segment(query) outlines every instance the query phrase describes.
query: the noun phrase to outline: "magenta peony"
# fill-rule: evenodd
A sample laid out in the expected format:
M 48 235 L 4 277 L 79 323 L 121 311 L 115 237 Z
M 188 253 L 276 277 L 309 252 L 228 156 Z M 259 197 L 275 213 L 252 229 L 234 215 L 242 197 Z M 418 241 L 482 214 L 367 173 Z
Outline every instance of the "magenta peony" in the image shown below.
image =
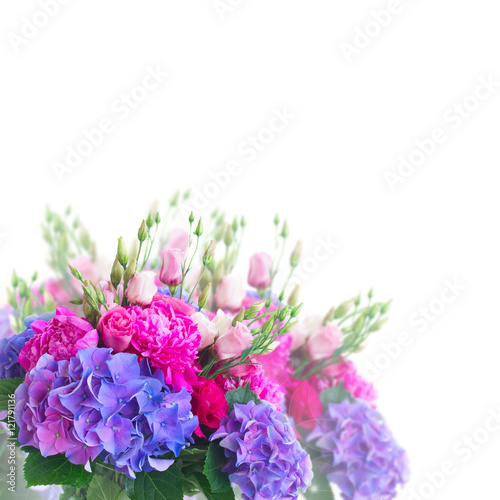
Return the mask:
M 31 325 L 34 335 L 23 347 L 19 355 L 19 362 L 23 368 L 29 371 L 35 367 L 40 357 L 46 353 L 50 354 L 56 361 L 67 360 L 76 355 L 79 350 L 89 347 L 94 347 L 98 345 L 99 339 L 98 333 L 87 320 L 77 317 L 70 311 L 63 307 L 56 308 L 56 315 L 48 321 L 40 320 L 34 321 Z
M 165 382 L 173 387 L 177 391 L 184 387 L 191 391 L 192 385 L 197 382 L 196 371 L 196 362 L 201 339 L 196 324 L 186 315 L 181 312 L 176 312 L 171 305 L 160 300 L 154 300 L 149 307 L 139 312 L 132 328 L 132 337 L 129 351 L 136 353 L 141 358 L 148 358 L 152 366 L 161 369 L 165 376 Z

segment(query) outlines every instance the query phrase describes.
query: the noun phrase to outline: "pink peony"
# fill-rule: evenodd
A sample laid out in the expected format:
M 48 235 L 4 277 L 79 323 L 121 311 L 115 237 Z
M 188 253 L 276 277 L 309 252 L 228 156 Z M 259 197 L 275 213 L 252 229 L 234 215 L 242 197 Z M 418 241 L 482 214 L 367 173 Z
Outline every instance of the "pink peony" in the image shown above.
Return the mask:
M 133 308 L 127 308 L 116 306 L 103 314 L 100 319 L 98 325 L 98 329 L 101 333 L 103 341 L 106 347 L 110 347 L 116 352 L 123 352 L 129 348 L 132 337 L 132 329 L 136 317 L 136 313 Z
M 218 334 L 218 331 L 206 315 L 201 312 L 197 312 L 191 315 L 191 319 L 198 325 L 198 330 L 200 333 L 201 338 L 200 349 L 203 349 L 212 345 L 213 345 L 214 341 Z
M 307 349 L 312 360 L 318 360 L 333 356 L 334 352 L 342 345 L 342 340 L 343 336 L 341 330 L 333 324 L 330 323 L 325 326 L 309 337 L 307 344 Z
M 184 253 L 174 247 L 173 249 L 169 249 L 163 253 L 162 260 L 162 265 L 159 277 L 162 283 L 171 286 L 181 285 L 183 276 L 182 273 L 182 267 L 184 259 Z
M 70 311 L 63 307 L 56 308 L 56 315 L 48 321 L 38 320 L 34 321 L 31 326 L 34 335 L 23 347 L 19 355 L 19 363 L 28 371 L 35 367 L 38 360 L 43 354 L 47 353 L 53 356 L 56 361 L 64 360 L 68 360 L 75 355 L 81 349 L 98 346 L 99 336 L 97 332 L 87 320 L 77 317 Z
M 219 359 L 224 360 L 240 356 L 242 352 L 250 346 L 253 340 L 253 336 L 247 326 L 242 323 L 237 323 L 236 327 L 231 327 L 227 332 L 219 336 L 215 344 L 216 351 Z
M 193 388 L 192 399 L 192 410 L 194 415 L 198 416 L 199 423 L 213 429 L 218 429 L 222 418 L 228 415 L 228 405 L 225 397 L 225 393 L 217 382 L 212 379 L 206 379 L 202 377 L 198 377 L 198 381 Z M 205 437 L 199 426 L 194 432 L 201 437 Z
M 323 410 L 323 405 L 321 401 L 317 390 L 308 380 L 290 379 L 290 383 L 287 389 L 287 397 L 288 401 L 287 408 L 287 412 L 293 419 L 295 424 L 307 429 L 313 429 L 316 424 L 316 420 L 321 417 Z
M 266 288 L 270 286 L 271 282 L 271 271 L 272 259 L 270 255 L 264 252 L 257 252 L 250 259 L 250 267 L 247 280 L 250 286 L 257 288 Z
M 157 292 L 157 287 L 155 283 L 155 273 L 152 271 L 143 271 L 143 272 L 135 274 L 128 283 L 125 294 L 130 303 L 133 303 L 141 305 L 149 305 L 153 299 L 154 296 Z
M 237 276 L 225 276 L 217 286 L 215 293 L 215 301 L 218 307 L 224 310 L 229 310 L 233 311 L 241 308 L 244 299 L 246 294 L 242 278 Z
M 140 311 L 134 323 L 131 343 L 129 351 L 137 354 L 142 358 L 148 358 L 152 366 L 162 369 L 166 383 L 173 386 L 174 390 L 178 391 L 183 387 L 191 391 L 192 384 L 196 383 L 197 377 L 196 361 L 201 338 L 196 325 L 189 317 L 181 312 L 175 312 L 171 305 L 160 300 L 154 300 L 149 307 Z

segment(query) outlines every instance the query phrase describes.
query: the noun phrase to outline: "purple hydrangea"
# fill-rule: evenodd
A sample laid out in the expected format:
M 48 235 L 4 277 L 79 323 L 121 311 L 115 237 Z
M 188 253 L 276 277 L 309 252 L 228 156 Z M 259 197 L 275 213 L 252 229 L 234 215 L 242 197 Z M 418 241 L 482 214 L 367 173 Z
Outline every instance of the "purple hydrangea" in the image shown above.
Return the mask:
M 293 427 L 285 414 L 276 410 L 275 406 L 267 402 L 256 404 L 251 401 L 245 405 L 236 403 L 229 416 L 222 419 L 220 428 L 211 436 L 211 440 L 222 438 L 220 444 L 225 450 L 225 456 L 231 459 L 222 470 L 228 473 L 231 481 L 239 486 L 244 500 L 262 499 L 298 499 L 298 489 L 306 490 L 312 479 L 312 464 L 309 456 L 302 448 L 296 438 Z
M 0 308 L 0 339 L 3 339 L 9 337 L 13 334 L 11 327 L 11 323 L 10 321 L 12 313 L 13 315 L 12 309 L 8 308 Z
M 407 456 L 405 452 L 395 441 L 382 416 L 365 401 L 357 400 L 352 404 L 347 401 L 337 404 L 330 403 L 323 417 L 317 421 L 316 428 L 307 436 L 307 441 L 314 442 L 313 446 L 322 452 L 325 463 L 323 469 L 330 481 L 338 485 L 344 500 L 389 500 L 396 497 L 398 485 L 402 485 L 408 480 L 409 472 Z
M 49 313 L 45 313 L 40 316 L 33 315 L 27 317 L 24 321 L 25 331 L 19 334 L 14 334 L 7 338 L 2 338 L 0 341 L 0 379 L 9 378 L 20 378 L 26 376 L 26 370 L 19 364 L 18 359 L 19 354 L 24 345 L 29 339 L 33 337 L 34 333 L 31 327 L 32 323 L 37 320 L 49 321 L 56 313 L 51 312 Z
M 72 463 L 84 465 L 90 472 L 90 463 L 98 456 L 117 470 L 135 479 L 135 472 L 167 469 L 174 461 L 159 457 L 171 452 L 177 456 L 182 449 L 193 441 L 191 436 L 198 425 L 198 418 L 191 413 L 191 395 L 184 389 L 179 392 L 172 392 L 164 381 L 163 373 L 159 370 L 153 375 L 146 360 L 139 367 L 137 355 L 127 353 L 111 354 L 112 349 L 91 347 L 80 351 L 69 361 L 56 361 L 48 354 L 44 354 L 16 391 L 16 421 L 19 427 L 19 440 L 22 445 L 35 446 L 45 456 L 64 454 Z

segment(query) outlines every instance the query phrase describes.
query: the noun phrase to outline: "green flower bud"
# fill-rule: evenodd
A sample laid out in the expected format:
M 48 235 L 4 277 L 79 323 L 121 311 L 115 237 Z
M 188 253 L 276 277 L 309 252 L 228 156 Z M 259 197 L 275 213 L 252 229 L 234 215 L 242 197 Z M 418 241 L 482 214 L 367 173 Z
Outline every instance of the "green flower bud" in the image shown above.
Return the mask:
M 341 303 L 337 308 L 334 313 L 334 319 L 338 319 L 344 317 L 350 310 L 354 304 L 354 300 L 352 298 L 351 300 Z
M 8 302 L 10 306 L 14 309 L 18 308 L 17 307 L 17 301 L 15 296 L 12 290 L 8 288 L 7 291 Z
M 245 312 L 244 317 L 245 320 L 254 319 L 259 313 L 263 308 L 265 304 L 265 301 L 258 301 L 260 302 L 256 302 L 249 307 L 248 308 Z
M 233 240 L 233 233 L 232 229 L 230 225 L 227 225 L 224 237 L 224 242 L 226 246 L 230 246 L 232 244 Z
M 31 280 L 33 281 L 31 282 L 35 282 L 37 280 L 38 276 L 38 273 L 39 272 L 35 271 L 32 276 Z
M 210 295 L 211 287 L 211 283 L 208 283 L 201 294 L 199 300 L 198 305 L 200 310 L 204 307 L 205 307 L 208 302 Z
M 300 289 L 300 285 L 298 284 L 297 284 L 292 291 L 288 299 L 288 304 L 292 306 L 296 306 L 298 302 L 299 298 Z
M 354 304 L 357 308 L 360 305 L 361 301 L 361 296 L 359 293 L 358 295 L 355 299 L 354 302 Z
M 380 330 L 383 326 L 389 319 L 387 316 L 386 318 L 382 318 L 378 320 L 375 324 L 370 327 L 370 331 L 373 332 Z
M 39 288 L 38 290 L 38 294 L 41 295 L 43 295 L 45 293 L 46 287 L 44 283 L 42 283 Z
M 356 335 L 360 334 L 364 326 L 365 322 L 365 317 L 364 315 L 360 315 L 355 321 L 353 325 L 353 331 Z
M 80 225 L 79 238 L 80 242 L 83 248 L 87 250 L 90 248 L 91 242 L 90 236 L 87 230 L 81 226 Z
M 280 221 L 279 215 L 277 213 L 274 218 L 274 222 L 273 220 L 275 226 L 278 226 Z
M 290 314 L 291 317 L 297 317 L 300 313 L 303 306 L 302 302 L 301 304 L 298 305 L 294 307 L 293 308 Z
M 287 220 L 285 220 L 283 224 L 282 230 L 280 234 L 281 237 L 285 239 L 289 236 L 289 230 Z
M 333 321 L 335 313 L 335 309 L 333 306 L 328 312 L 324 318 L 323 322 L 323 326 L 324 324 L 326 326 L 328 323 Z
M 135 274 L 136 268 L 136 257 L 134 257 L 129 263 L 123 275 L 123 280 L 125 284 L 126 285 L 133 276 Z
M 203 233 L 203 225 L 202 220 L 200 217 L 196 230 L 194 231 L 194 235 L 198 237 L 200 237 Z
M 140 227 L 138 231 L 138 238 L 140 242 L 144 242 L 146 240 L 148 232 L 147 229 L 147 224 L 145 220 L 143 220 Z
M 240 226 L 243 228 L 247 227 L 246 226 L 246 221 L 244 217 L 242 215 L 240 222 Z
M 290 322 L 286 327 L 284 327 L 280 333 L 282 335 L 289 333 L 293 328 L 299 324 L 299 321 L 292 321 L 294 322 Z
M 115 258 L 112 268 L 110 276 L 112 285 L 116 288 L 117 288 L 120 283 L 123 276 L 123 265 L 119 262 L 118 258 Z
M 97 312 L 88 300 L 89 299 L 84 299 L 83 302 L 83 308 L 84 314 L 90 323 L 95 326 L 97 323 L 98 316 Z
M 215 254 L 216 242 L 213 240 L 211 240 L 203 256 L 202 261 L 204 266 L 206 267 L 210 265 L 210 264 L 213 260 Z
M 214 238 L 217 242 L 221 241 L 224 235 L 225 231 L 225 225 L 223 224 L 219 225 L 218 225 L 214 233 Z
M 239 229 L 239 225 L 237 217 L 235 216 L 233 220 L 232 227 L 233 233 L 237 233 L 238 229 Z
M 298 265 L 300 261 L 302 253 L 302 242 L 299 240 L 296 245 L 290 257 L 290 264 L 292 268 L 296 268 Z
M 83 303 L 83 299 L 81 298 L 75 298 L 71 300 L 70 299 L 70 303 L 74 305 L 82 305 Z
M 18 286 L 19 282 L 19 279 L 15 270 L 14 270 L 12 274 L 11 280 L 11 284 L 14 289 Z
M 177 205 L 180 192 L 178 191 L 170 198 L 169 203 L 169 205 L 173 207 Z
M 72 275 L 78 280 L 78 281 L 83 282 L 83 277 L 81 273 L 76 268 L 69 264 L 68 265 L 68 266 Z
M 128 259 L 128 255 L 125 243 L 123 237 L 119 237 L 118 241 L 117 254 L 117 258 L 122 267 L 125 268 L 127 267 Z
M 381 307 L 382 306 L 378 303 L 375 303 L 369 310 L 367 314 L 370 319 L 374 318 L 380 311 Z
M 371 288 L 368 293 L 367 295 L 369 299 L 372 299 L 373 297 L 373 288 Z
M 159 212 L 157 212 L 155 218 L 155 222 L 157 225 L 160 224 L 161 221 L 161 217 Z
M 242 307 L 238 314 L 233 318 L 232 327 L 236 326 L 237 323 L 242 321 L 244 319 L 245 313 L 245 309 Z
M 265 305 L 267 309 L 271 306 L 272 300 L 270 296 L 266 301 Z
M 386 314 L 389 310 L 392 303 L 392 299 L 382 305 L 380 311 L 382 315 Z
M 190 224 L 192 224 L 194 222 L 195 218 L 193 212 L 191 212 L 188 219 Z

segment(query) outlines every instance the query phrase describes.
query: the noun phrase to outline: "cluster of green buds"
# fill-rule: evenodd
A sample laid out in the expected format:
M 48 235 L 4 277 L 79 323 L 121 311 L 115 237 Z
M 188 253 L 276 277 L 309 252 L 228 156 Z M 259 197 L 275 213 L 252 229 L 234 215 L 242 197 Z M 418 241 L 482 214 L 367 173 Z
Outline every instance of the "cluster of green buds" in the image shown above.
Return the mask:
M 15 334 L 21 333 L 25 329 L 23 323 L 24 318 L 33 314 L 39 315 L 46 312 L 55 310 L 55 304 L 52 296 L 48 293 L 43 283 L 37 290 L 35 285 L 38 275 L 36 271 L 28 281 L 18 276 L 14 270 L 11 280 L 11 287 L 7 289 L 8 303 L 12 309 L 11 320 L 11 328 Z
M 140 272 L 144 270 L 150 259 L 152 250 L 158 231 L 159 225 L 162 220 L 158 211 L 155 216 L 150 212 L 145 220 L 142 221 L 137 235 L 139 243 L 139 247 L 136 258 L 137 267 L 136 270 Z M 143 251 L 142 262 L 141 261 L 141 255 Z M 152 231 L 154 226 L 154 232 Z
M 62 216 L 58 214 L 47 207 L 45 213 L 45 220 L 42 226 L 42 235 L 49 247 L 49 265 L 55 272 L 57 276 L 64 279 L 66 285 L 69 285 L 70 279 L 70 275 L 68 271 L 67 263 L 76 256 L 89 255 L 91 260 L 94 261 L 96 257 L 95 243 L 91 241 L 89 234 L 79 221 L 78 217 L 71 217 L 71 207 L 67 208 Z

